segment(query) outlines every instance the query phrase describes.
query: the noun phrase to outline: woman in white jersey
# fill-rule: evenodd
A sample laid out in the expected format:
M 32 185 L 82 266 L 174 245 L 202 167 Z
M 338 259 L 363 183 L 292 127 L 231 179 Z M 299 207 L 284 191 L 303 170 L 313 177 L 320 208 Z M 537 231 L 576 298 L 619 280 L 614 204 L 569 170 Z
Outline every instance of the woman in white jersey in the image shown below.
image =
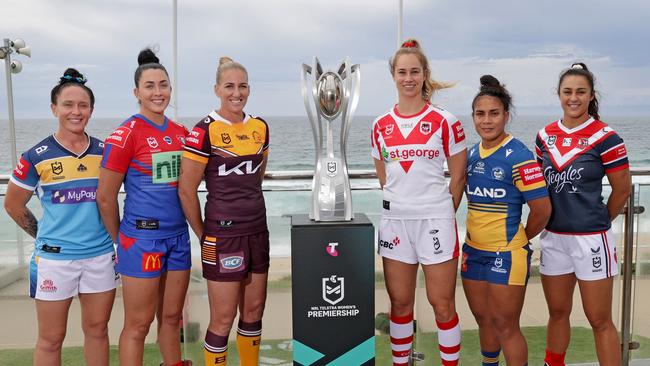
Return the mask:
M 454 299 L 459 251 L 455 212 L 461 200 L 465 183 L 466 152 L 464 131 L 457 118 L 445 110 L 429 104 L 434 91 L 451 86 L 431 79 L 431 71 L 427 58 L 416 40 L 410 39 L 402 44 L 389 63 L 398 94 L 398 103 L 374 121 L 372 132 L 372 152 L 378 177 L 383 191 L 383 209 L 379 232 L 378 252 L 382 256 L 386 286 L 391 303 L 390 316 L 390 330 L 393 365 L 407 365 L 413 337 L 413 312 L 418 264 L 422 266 L 425 276 L 427 296 L 435 314 L 442 365 L 457 365 L 460 351 L 460 330 Z M 448 186 L 445 178 L 443 164 L 447 161 L 451 180 Z

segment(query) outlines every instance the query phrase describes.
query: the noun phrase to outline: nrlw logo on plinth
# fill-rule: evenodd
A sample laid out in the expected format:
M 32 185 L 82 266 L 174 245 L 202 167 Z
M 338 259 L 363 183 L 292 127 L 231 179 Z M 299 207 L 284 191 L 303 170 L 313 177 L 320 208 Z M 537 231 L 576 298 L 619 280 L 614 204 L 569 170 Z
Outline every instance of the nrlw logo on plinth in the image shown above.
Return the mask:
M 323 300 L 332 305 L 336 305 L 344 299 L 344 290 L 345 290 L 343 277 L 338 277 L 335 275 L 329 276 L 331 277 L 322 278 L 322 296 Z

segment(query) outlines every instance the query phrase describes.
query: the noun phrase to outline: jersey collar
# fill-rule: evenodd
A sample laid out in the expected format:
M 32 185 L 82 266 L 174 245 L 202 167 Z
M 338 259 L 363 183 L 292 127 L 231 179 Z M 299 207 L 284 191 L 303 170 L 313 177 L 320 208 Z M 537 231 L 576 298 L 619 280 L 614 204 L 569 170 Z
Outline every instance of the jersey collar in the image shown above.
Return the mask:
M 52 133 L 51 137 L 54 144 L 69 154 L 79 159 L 83 158 L 88 152 L 92 143 L 90 137 L 85 131 L 84 134 L 86 137 L 88 142 L 86 148 L 79 154 L 76 153 L 72 151 L 65 147 L 62 143 L 58 141 L 54 133 L 53 135 Z
M 487 149 L 483 148 L 482 143 L 480 142 L 478 143 L 479 147 L 479 155 L 481 159 L 487 158 L 499 149 L 507 144 L 513 139 L 512 135 L 508 134 L 500 144 L 494 147 Z
M 137 114 L 134 116 L 144 121 L 149 124 L 153 127 L 161 131 L 165 131 L 167 129 L 168 121 L 169 121 L 167 117 L 165 115 L 163 125 L 159 125 L 150 120 L 146 117 L 145 116 L 140 114 Z
M 230 125 L 235 125 L 239 123 L 234 123 L 218 114 L 217 111 L 213 110 L 214 111 L 210 112 L 209 116 L 213 118 L 214 120 L 223 122 Z M 244 112 L 244 118 L 242 122 L 241 123 L 243 124 L 247 123 L 250 118 L 250 116 Z
M 581 124 L 573 128 L 569 128 L 565 126 L 562 122 L 562 119 L 559 119 L 557 123 L 559 129 L 568 134 L 572 134 L 573 133 L 581 130 L 585 128 L 593 122 L 594 122 L 594 118 L 590 116 L 590 118 Z

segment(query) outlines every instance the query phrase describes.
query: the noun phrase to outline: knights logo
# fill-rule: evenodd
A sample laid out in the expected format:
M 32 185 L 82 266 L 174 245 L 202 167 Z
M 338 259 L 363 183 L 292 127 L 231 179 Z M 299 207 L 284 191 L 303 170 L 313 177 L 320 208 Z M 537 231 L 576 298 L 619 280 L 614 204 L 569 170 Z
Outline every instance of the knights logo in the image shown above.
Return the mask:
M 586 149 L 588 146 L 588 139 L 586 138 L 580 138 L 578 141 L 577 147 L 580 149 Z
M 158 143 L 155 137 L 147 137 L 147 142 L 150 147 L 154 149 L 158 147 Z
M 332 275 L 329 277 L 322 278 L 322 296 L 323 300 L 332 305 L 336 305 L 344 299 L 344 277 L 337 277 L 336 275 Z
M 557 136 L 555 135 L 551 135 L 547 137 L 547 145 L 549 146 L 553 146 L 555 143 L 557 139 Z
M 226 144 L 230 144 L 231 142 L 231 138 L 229 134 L 227 133 L 222 133 L 221 136 L 222 141 Z
M 63 166 L 61 162 L 55 162 L 51 163 L 52 172 L 56 175 L 59 175 L 63 173 Z
M 394 125 L 390 124 L 385 127 L 385 133 L 386 135 L 390 135 L 392 134 L 394 129 Z
M 428 122 L 422 121 L 420 125 L 420 132 L 423 134 L 430 134 L 431 132 L 431 122 Z
M 333 161 L 329 161 L 331 162 L 327 162 L 327 172 L 329 176 L 335 176 L 337 173 L 337 163 Z
M 592 263 L 594 268 L 600 268 L 601 266 L 601 257 L 595 257 L 593 258 L 592 259 Z

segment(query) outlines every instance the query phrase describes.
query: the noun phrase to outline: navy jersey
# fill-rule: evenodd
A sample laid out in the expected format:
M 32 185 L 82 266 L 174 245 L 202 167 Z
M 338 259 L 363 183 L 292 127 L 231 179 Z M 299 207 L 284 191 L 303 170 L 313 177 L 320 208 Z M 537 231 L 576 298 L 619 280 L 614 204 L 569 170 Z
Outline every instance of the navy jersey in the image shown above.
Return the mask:
M 113 251 L 113 243 L 101 220 L 96 202 L 96 192 L 101 158 L 104 144 L 95 138 L 89 137 L 89 144 L 86 150 L 78 155 L 68 150 L 52 135 L 41 141 L 22 155 L 11 177 L 12 183 L 24 189 L 36 192 L 43 208 L 43 217 L 38 223 L 37 236 L 35 242 L 35 255 L 43 258 L 64 260 L 90 258 Z
M 477 249 L 488 251 L 509 251 L 523 247 L 529 242 L 521 223 L 522 205 L 528 201 L 548 196 L 542 172 L 532 153 L 522 142 L 510 136 L 492 149 L 483 149 L 480 142 L 470 149 L 468 159 L 466 192 L 468 197 L 467 244 Z
M 591 118 L 582 124 L 572 129 L 567 128 L 559 121 L 555 121 L 539 131 L 536 140 L 536 156 L 542 166 L 553 208 L 547 230 L 560 233 L 593 233 L 605 231 L 612 227 L 607 207 L 603 201 L 602 190 L 602 178 L 608 173 L 629 168 L 627 153 L 623 141 L 616 132 L 603 122 Z

